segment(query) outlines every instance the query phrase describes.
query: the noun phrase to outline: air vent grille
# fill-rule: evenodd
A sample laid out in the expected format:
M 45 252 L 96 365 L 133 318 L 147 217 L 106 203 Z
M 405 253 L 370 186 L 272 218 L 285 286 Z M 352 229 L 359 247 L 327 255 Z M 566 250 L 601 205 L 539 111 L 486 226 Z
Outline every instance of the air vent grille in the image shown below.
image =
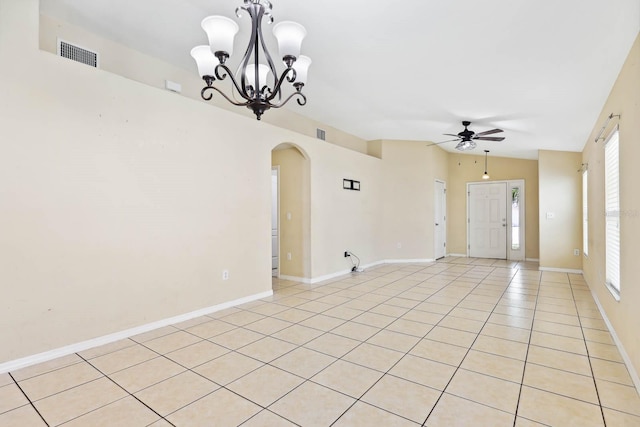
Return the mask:
M 324 130 L 317 128 L 317 138 L 324 141 L 325 139 L 326 141 L 326 134 L 325 130 Z
M 98 66 L 98 53 L 80 47 L 64 41 L 59 39 L 58 44 L 58 52 L 60 56 L 78 62 L 97 68 Z

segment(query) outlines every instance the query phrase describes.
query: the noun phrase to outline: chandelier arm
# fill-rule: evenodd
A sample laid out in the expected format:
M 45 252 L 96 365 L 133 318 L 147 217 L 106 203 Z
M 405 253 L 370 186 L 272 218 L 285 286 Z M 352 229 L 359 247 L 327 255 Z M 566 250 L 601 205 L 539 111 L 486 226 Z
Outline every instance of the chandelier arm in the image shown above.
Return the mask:
M 255 62 L 257 67 L 258 61 L 258 44 L 257 40 L 258 36 L 258 26 L 264 12 L 263 6 L 260 4 L 255 4 L 250 0 L 245 2 L 246 7 L 241 8 L 248 13 L 251 19 L 251 32 L 249 42 L 239 67 L 241 79 L 240 84 L 241 89 L 238 89 L 242 97 L 248 100 L 255 98 L 259 92 L 259 86 L 254 82 L 250 82 L 251 86 L 256 88 L 254 91 L 254 96 L 249 96 L 246 85 L 246 79 L 242 77 L 246 75 L 246 71 L 248 64 L 253 52 Z M 255 77 L 256 81 L 259 79 L 259 74 L 256 69 Z
M 224 64 L 219 64 L 214 68 L 215 78 L 218 80 L 224 80 L 227 76 L 232 74 L 230 69 Z M 224 73 L 222 74 L 220 73 L 220 69 L 222 69 Z
M 300 95 L 300 98 L 296 100 L 298 104 L 298 105 L 302 106 L 306 105 L 307 101 L 307 99 L 305 95 L 300 92 L 296 92 Z
M 233 74 L 229 68 L 224 64 L 218 64 L 215 69 L 216 78 L 219 80 L 224 80 L 228 75 L 233 85 L 238 92 L 240 96 L 242 96 L 246 101 L 251 99 L 250 95 L 249 97 L 243 84 L 242 90 L 239 86 Z M 219 71 L 220 67 L 223 71 L 224 69 L 225 74 L 220 75 Z M 222 93 L 221 91 L 211 85 L 209 86 L 215 89 Z M 241 103 L 235 105 L 245 105 L 247 104 Z M 225 98 L 229 99 L 226 95 Z
M 245 102 L 238 102 L 232 99 L 223 92 L 218 88 L 214 86 L 207 86 L 202 89 L 201 94 L 202 98 L 207 101 L 211 100 L 212 98 L 212 94 L 205 95 L 207 90 L 211 89 L 216 91 L 222 95 L 225 99 L 231 103 L 236 106 L 246 106 L 250 104 L 249 100 Z
M 307 100 L 305 95 L 301 92 L 297 91 L 288 96 L 284 101 L 278 104 L 271 104 L 271 108 L 280 108 L 287 104 L 289 100 L 296 96 L 299 96 L 299 99 L 297 99 L 298 104 L 302 106 L 306 104 Z
M 258 38 L 268 65 L 274 78 L 277 79 L 277 71 L 273 60 L 267 48 L 264 37 L 262 31 L 261 19 L 257 24 L 257 34 Z M 279 90 L 281 83 L 277 82 L 272 90 L 268 89 L 269 96 L 267 98 L 268 102 L 272 99 L 277 95 L 279 100 L 283 97 Z M 271 4 L 267 2 L 267 6 L 270 10 Z M 256 53 L 258 49 L 256 46 Z
M 295 81 L 296 75 L 295 69 L 290 67 L 285 70 L 280 77 L 277 82 L 270 96 L 266 98 L 266 101 L 269 102 L 274 99 L 277 94 L 279 94 L 279 101 L 282 97 L 281 87 L 284 81 L 286 80 L 291 83 L 291 82 Z M 287 77 L 290 73 L 292 77 Z

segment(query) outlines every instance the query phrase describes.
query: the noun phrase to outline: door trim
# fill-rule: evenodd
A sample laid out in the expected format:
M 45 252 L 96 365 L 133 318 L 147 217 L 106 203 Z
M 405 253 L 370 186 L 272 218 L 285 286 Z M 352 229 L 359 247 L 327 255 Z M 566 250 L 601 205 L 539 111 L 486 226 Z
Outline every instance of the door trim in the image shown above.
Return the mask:
M 278 264 L 275 273 L 275 277 L 273 274 L 274 272 L 272 267 L 271 276 L 279 279 L 281 270 L 281 262 L 280 239 L 281 232 L 280 215 L 280 198 L 281 194 L 280 189 L 280 166 L 276 165 L 271 167 L 271 176 L 276 176 L 277 193 L 276 208 L 277 239 L 276 240 Z M 271 199 L 273 205 L 273 193 Z M 271 230 L 271 235 L 272 237 L 273 230 Z M 273 251 L 272 253 L 272 259 L 273 257 Z
M 446 194 L 447 190 L 446 181 L 438 179 L 435 179 L 435 184 L 439 183 L 443 184 L 444 193 L 442 202 L 443 204 L 442 208 L 444 213 L 444 218 L 443 231 L 444 239 L 443 237 L 444 245 L 443 258 L 447 256 L 447 249 L 446 245 L 447 239 L 447 218 L 446 220 L 447 212 L 447 198 Z M 434 223 L 434 259 L 439 259 L 437 256 L 437 246 L 438 242 L 436 238 L 436 231 L 435 220 Z M 438 197 L 438 193 L 434 190 L 434 194 Z M 435 215 L 435 208 L 434 210 L 434 217 Z M 438 218 L 433 218 L 436 220 Z

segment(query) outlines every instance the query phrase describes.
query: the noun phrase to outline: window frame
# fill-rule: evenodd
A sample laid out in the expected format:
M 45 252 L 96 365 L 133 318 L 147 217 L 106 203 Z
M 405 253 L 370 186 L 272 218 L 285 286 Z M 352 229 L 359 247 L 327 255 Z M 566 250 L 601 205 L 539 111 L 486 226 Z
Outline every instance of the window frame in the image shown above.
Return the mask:
M 619 302 L 621 293 L 620 266 L 620 236 L 621 238 L 620 221 L 621 214 L 620 205 L 620 174 L 619 151 L 620 143 L 619 128 L 617 125 L 607 138 L 604 145 L 604 169 L 605 217 L 605 284 L 615 299 Z
M 582 204 L 583 212 L 582 210 L 583 233 L 583 255 L 588 258 L 589 251 L 588 236 L 589 238 L 588 225 L 589 224 L 588 219 L 588 169 L 585 169 L 582 174 Z

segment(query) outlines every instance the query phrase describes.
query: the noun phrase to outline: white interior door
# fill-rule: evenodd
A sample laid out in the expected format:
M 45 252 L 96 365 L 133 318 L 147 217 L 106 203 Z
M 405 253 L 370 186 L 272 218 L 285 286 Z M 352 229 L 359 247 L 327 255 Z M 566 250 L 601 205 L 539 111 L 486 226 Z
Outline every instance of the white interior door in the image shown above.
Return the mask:
M 278 190 L 278 169 L 274 168 L 272 171 L 272 210 L 271 214 L 272 248 L 272 277 L 279 277 L 279 206 L 278 199 L 279 201 Z
M 446 186 L 444 182 L 440 181 L 435 181 L 435 198 L 434 205 L 435 213 L 434 218 L 435 218 L 434 241 L 435 248 L 434 249 L 434 258 L 439 259 L 446 256 Z
M 507 183 L 501 183 L 485 183 L 469 184 L 469 202 L 468 206 L 469 242 L 469 257 L 506 259 L 507 251 Z

